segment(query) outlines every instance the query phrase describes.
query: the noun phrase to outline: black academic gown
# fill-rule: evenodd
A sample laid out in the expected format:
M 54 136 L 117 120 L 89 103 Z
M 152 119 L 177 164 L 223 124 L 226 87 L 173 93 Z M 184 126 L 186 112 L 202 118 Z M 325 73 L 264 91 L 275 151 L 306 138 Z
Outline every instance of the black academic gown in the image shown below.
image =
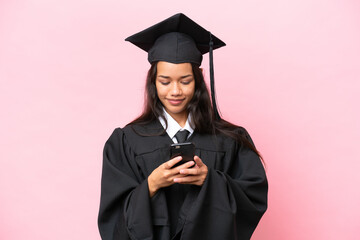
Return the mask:
M 166 133 L 160 136 L 140 136 L 155 134 L 162 130 L 162 126 L 157 120 L 152 123 L 144 126 L 127 126 L 122 129 L 116 128 L 105 144 L 101 188 L 101 198 L 98 222 L 100 233 L 103 240 L 139 240 L 163 240 L 176 239 L 191 240 L 202 239 L 217 240 L 222 239 L 229 240 L 234 239 L 245 240 L 250 238 L 267 207 L 267 179 L 261 161 L 253 151 L 240 147 L 238 143 L 231 138 L 219 135 L 215 136 L 199 134 L 195 131 L 189 140 L 196 145 L 196 153 L 208 167 L 208 174 L 203 186 L 188 185 L 184 188 L 179 184 L 161 189 L 150 199 L 149 194 L 147 179 L 151 172 L 161 164 L 169 160 L 169 146 L 173 142 Z M 182 192 L 186 189 L 186 194 L 177 196 L 173 195 L 180 186 Z M 176 214 L 177 222 L 174 227 L 174 211 Z M 181 204 L 177 203 L 175 199 L 181 199 Z

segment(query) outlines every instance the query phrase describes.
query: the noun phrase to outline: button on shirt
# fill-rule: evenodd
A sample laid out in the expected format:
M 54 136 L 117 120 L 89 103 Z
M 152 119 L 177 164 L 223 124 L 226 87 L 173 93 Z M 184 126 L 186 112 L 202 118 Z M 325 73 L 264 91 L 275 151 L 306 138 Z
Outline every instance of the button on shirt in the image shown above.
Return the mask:
M 187 138 L 188 138 L 193 134 L 194 130 L 190 125 L 191 117 L 190 113 L 184 127 L 183 128 L 177 123 L 175 119 L 172 118 L 170 114 L 167 113 L 165 109 L 162 111 L 164 112 L 164 116 L 166 120 L 168 125 L 167 128 L 165 122 L 163 118 L 159 117 L 159 120 L 165 130 L 166 127 L 166 131 L 167 133 L 174 143 L 178 143 L 177 139 L 176 139 L 175 135 L 179 130 L 183 130 L 185 129 L 189 131 L 189 134 Z

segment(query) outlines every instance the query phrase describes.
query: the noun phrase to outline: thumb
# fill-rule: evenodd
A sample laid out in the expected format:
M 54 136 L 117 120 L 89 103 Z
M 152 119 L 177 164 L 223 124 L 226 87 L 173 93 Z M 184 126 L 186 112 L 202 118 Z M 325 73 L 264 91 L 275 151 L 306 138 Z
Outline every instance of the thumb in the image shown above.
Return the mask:
M 194 160 L 197 166 L 198 165 L 200 167 L 204 165 L 202 161 L 198 156 L 194 156 Z

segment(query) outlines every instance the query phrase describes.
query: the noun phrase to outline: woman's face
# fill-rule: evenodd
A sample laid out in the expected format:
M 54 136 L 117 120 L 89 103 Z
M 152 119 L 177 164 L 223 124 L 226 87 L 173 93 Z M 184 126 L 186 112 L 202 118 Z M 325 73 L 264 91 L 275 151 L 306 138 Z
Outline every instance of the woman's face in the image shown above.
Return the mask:
M 157 63 L 157 72 L 156 81 L 155 81 L 158 97 L 162 103 L 166 110 L 174 119 L 178 119 L 180 117 L 187 117 L 187 106 L 191 100 L 194 94 L 195 90 L 195 81 L 192 69 L 192 65 L 188 63 L 175 64 L 161 61 Z

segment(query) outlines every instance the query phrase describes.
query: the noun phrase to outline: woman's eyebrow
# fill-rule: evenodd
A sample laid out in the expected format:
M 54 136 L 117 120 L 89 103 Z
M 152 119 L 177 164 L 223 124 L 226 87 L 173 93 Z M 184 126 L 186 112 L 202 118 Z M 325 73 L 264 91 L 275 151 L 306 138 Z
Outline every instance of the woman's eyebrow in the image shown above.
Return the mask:
M 182 76 L 181 79 L 183 79 L 188 77 L 192 77 L 194 75 L 191 74 L 187 74 L 189 75 Z
M 159 75 L 158 76 L 158 77 L 165 78 L 165 79 L 169 79 L 170 77 L 169 76 Z
M 191 74 L 186 75 L 179 77 L 182 79 L 189 77 L 192 77 L 194 75 Z M 160 75 L 157 76 L 159 77 L 167 79 L 170 79 L 170 76 Z

